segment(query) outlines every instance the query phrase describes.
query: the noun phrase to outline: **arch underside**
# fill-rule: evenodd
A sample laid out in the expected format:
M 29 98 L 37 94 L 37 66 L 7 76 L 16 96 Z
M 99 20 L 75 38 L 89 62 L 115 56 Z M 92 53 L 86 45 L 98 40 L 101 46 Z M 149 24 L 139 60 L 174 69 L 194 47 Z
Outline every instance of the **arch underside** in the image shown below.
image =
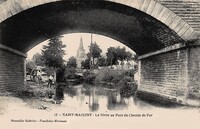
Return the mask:
M 74 2 L 60 1 L 42 5 L 28 9 L 9 18 L 0 23 L 0 27 L 1 43 L 7 46 L 25 53 L 29 50 L 34 46 L 47 39 L 51 38 L 52 36 L 79 32 L 95 33 L 107 36 L 117 40 L 121 42 L 126 45 L 132 49 L 139 55 L 140 55 L 155 51 L 177 43 L 182 43 L 185 41 L 168 27 L 153 17 L 133 8 L 119 4 L 105 1 L 91 2 L 89 4 L 83 1 L 79 2 Z

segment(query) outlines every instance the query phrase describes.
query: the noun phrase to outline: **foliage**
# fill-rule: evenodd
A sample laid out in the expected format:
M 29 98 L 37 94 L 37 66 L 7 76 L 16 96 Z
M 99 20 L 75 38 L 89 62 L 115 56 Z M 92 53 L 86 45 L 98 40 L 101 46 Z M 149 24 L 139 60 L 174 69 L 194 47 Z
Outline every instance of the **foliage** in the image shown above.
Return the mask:
M 122 70 L 116 70 L 106 69 L 102 69 L 97 75 L 95 81 L 95 82 L 97 85 L 101 82 L 104 82 L 102 86 L 109 88 L 114 88 L 119 90 L 120 91 L 120 95 L 123 97 L 130 97 L 130 96 L 134 95 L 137 90 L 137 85 L 133 78 L 134 77 L 132 77 L 126 74 L 129 72 Z
M 125 47 L 122 48 L 118 47 L 117 47 L 116 51 L 116 55 L 117 57 L 116 58 L 123 62 L 127 57 L 127 53 Z
M 125 47 L 121 48 L 119 46 L 117 47 L 109 47 L 107 50 L 107 54 L 106 52 L 107 58 L 107 64 L 110 65 L 116 65 L 118 64 L 118 60 L 122 61 L 121 62 L 121 66 L 122 65 L 124 64 L 124 60 L 130 61 L 128 60 L 135 60 L 136 62 L 137 58 L 137 55 L 133 55 L 130 51 L 126 51 Z
M 57 77 L 57 82 L 65 82 L 66 81 L 65 74 L 65 68 L 64 67 L 60 68 L 57 70 L 57 72 L 56 77 L 57 75 L 56 79 Z
M 31 69 L 31 70 L 37 67 L 36 66 L 36 65 L 34 61 L 30 60 L 26 60 L 26 67 L 27 69 Z
M 101 83 L 102 82 L 107 82 L 116 83 L 114 84 L 118 83 L 119 80 L 123 78 L 125 71 L 123 70 L 113 70 L 108 68 L 104 68 L 100 70 L 97 75 L 96 78 L 95 82 L 97 85 Z
M 137 90 L 137 86 L 138 87 L 136 83 L 133 79 L 132 77 L 126 76 L 120 80 L 118 84 L 120 87 L 120 95 L 123 97 L 128 98 L 134 95 Z M 127 84 L 130 83 L 132 84 Z
M 129 51 L 127 51 L 126 54 L 126 60 L 128 61 L 132 59 L 133 54 Z
M 129 69 L 131 70 L 127 70 L 125 73 L 125 75 L 130 77 L 134 77 L 135 72 L 136 74 L 136 69 Z
M 42 57 L 44 61 L 45 64 L 49 67 L 57 68 L 62 67 L 64 62 L 63 57 L 65 53 L 66 52 L 62 49 L 66 47 L 66 45 L 63 45 L 61 39 L 60 41 L 61 37 L 62 36 L 56 36 L 52 38 L 49 41 L 48 45 L 44 45 L 43 48 L 42 53 Z
M 76 74 L 75 75 L 76 71 L 76 68 L 72 67 L 70 68 L 66 68 L 65 71 L 65 78 L 70 79 L 71 79 L 75 78 Z
M 119 81 L 119 85 L 124 86 L 125 84 L 126 86 L 128 82 L 133 82 L 134 81 L 132 77 L 126 76 L 125 76 Z
M 132 96 L 136 93 L 138 87 L 136 83 L 135 82 L 130 85 L 127 84 L 126 82 L 127 82 L 126 78 L 125 78 L 121 80 L 121 83 L 124 85 L 121 85 L 120 89 L 120 93 L 121 97 L 128 98 Z
M 138 71 L 138 65 L 136 65 L 138 64 L 134 65 L 134 70 L 137 71 Z
M 34 61 L 30 60 L 26 60 L 26 74 L 29 75 L 30 75 L 32 70 L 36 68 L 36 65 Z
M 71 67 L 76 68 L 77 67 L 77 63 L 76 58 L 72 56 L 73 57 L 70 57 L 67 63 L 67 68 L 73 68 Z
M 37 54 L 34 54 L 32 59 L 35 63 L 37 66 L 44 66 L 44 62 L 42 58 L 42 55 L 39 53 L 35 53 Z
M 98 46 L 96 42 L 91 44 L 90 44 L 89 48 L 90 46 L 89 53 L 91 54 L 92 58 L 98 58 L 102 55 L 100 55 L 102 51 L 102 49 Z
M 90 59 L 92 59 L 92 65 L 91 63 L 92 66 L 90 67 L 93 67 L 98 64 L 94 64 L 96 63 L 94 59 L 97 58 L 97 60 L 100 56 L 101 58 L 101 55 L 102 49 L 98 46 L 96 42 L 95 43 L 91 43 L 89 47 L 90 47 L 89 52 L 88 54 L 87 52 L 87 56 L 89 60 L 89 67 L 90 65 Z M 88 63 L 87 61 L 86 63 Z
M 65 53 L 66 52 L 62 49 L 66 47 L 66 45 L 63 45 L 61 39 L 62 36 L 54 36 L 56 37 L 52 37 L 49 41 L 48 45 L 44 45 L 43 47 L 42 54 L 42 58 L 44 62 L 45 65 L 49 67 L 52 67 L 54 70 L 54 77 L 55 81 L 57 80 L 56 77 L 56 69 L 61 68 L 62 68 L 64 63 L 63 57 Z
M 138 62 L 138 57 L 139 57 L 136 53 L 131 59 L 135 61 L 136 62 Z
M 71 97 L 73 97 L 77 95 L 77 92 L 75 88 L 67 86 L 68 87 L 64 89 L 65 94 L 66 93 Z
M 81 67 L 85 69 L 90 69 L 90 61 L 91 60 L 87 59 L 86 60 L 81 62 Z
M 83 72 L 83 77 L 86 77 L 90 75 L 91 73 L 91 72 L 87 70 L 88 71 Z
M 29 98 L 27 99 L 32 98 L 42 98 L 47 97 L 47 93 L 49 96 L 49 94 L 53 95 L 54 93 L 54 89 L 51 89 L 46 87 L 42 85 L 38 85 L 38 83 L 34 82 L 27 82 L 25 88 L 19 91 L 17 91 L 17 93 L 18 97 L 25 98 Z
M 117 52 L 115 47 L 109 47 L 107 50 L 107 54 L 106 52 L 107 58 L 107 64 L 110 65 L 116 65 L 117 63 L 118 58 L 117 57 Z
M 87 71 L 83 73 L 84 82 L 87 84 L 92 84 L 93 86 L 96 76 L 96 75 L 92 73 L 89 72 L 91 71 Z
M 96 76 L 94 75 L 90 75 L 84 78 L 85 82 L 85 83 L 90 84 L 92 84 L 93 86 L 95 79 Z
M 97 60 L 98 66 L 103 67 L 101 66 L 106 66 L 106 59 L 102 57 L 98 58 L 98 62 Z

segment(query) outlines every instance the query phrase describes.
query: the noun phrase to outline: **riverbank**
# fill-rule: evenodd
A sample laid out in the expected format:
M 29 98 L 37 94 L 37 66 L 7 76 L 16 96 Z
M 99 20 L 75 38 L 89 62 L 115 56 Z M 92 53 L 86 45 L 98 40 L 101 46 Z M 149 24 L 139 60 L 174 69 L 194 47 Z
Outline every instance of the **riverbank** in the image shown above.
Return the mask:
M 51 97 L 55 94 L 55 90 L 52 86 L 52 88 L 47 87 L 47 85 L 45 84 L 38 84 L 37 82 L 27 81 L 25 88 L 25 89 L 18 91 L 15 93 L 14 94 L 15 96 L 25 98 L 23 99 L 30 98 L 35 98 L 37 99 L 46 97 L 49 98 L 47 97 Z
M 119 91 L 121 96 L 124 97 L 129 97 L 134 96 L 137 90 L 137 84 L 135 80 L 134 79 L 134 70 L 125 70 L 121 69 L 119 70 L 107 68 L 103 68 L 103 69 L 98 70 L 98 72 L 94 73 L 91 72 L 91 73 L 88 72 L 83 74 L 84 76 L 85 84 L 94 85 L 98 86 L 111 90 L 115 91 Z
M 95 127 L 110 128 L 118 127 L 133 128 L 137 127 L 140 128 L 151 128 L 158 129 L 163 127 L 164 124 L 166 128 L 167 127 L 172 128 L 176 126 L 184 129 L 192 127 L 194 129 L 198 129 L 192 125 L 199 125 L 200 114 L 200 110 L 195 108 L 169 108 L 171 109 L 152 106 L 141 101 L 128 101 L 130 105 L 124 107 L 122 102 L 114 103 L 110 100 L 109 103 L 114 105 L 110 106 L 109 107 L 110 110 L 106 109 L 108 108 L 108 103 L 107 98 L 100 96 L 98 101 L 100 105 L 98 111 L 89 111 L 89 104 L 85 104 L 87 103 L 90 97 L 85 96 L 70 98 L 66 98 L 66 102 L 60 105 L 45 103 L 47 102 L 39 102 L 36 100 L 23 101 L 22 99 L 16 97 L 6 96 L 0 96 L 0 115 L 1 127 L 6 127 L 10 129 L 27 129 L 32 128 L 36 129 L 40 128 L 45 129 L 65 128 L 80 129 L 84 127 L 87 128 L 97 128 Z M 21 123 L 11 122 L 11 120 L 20 120 L 18 119 L 27 120 L 38 120 L 36 121 L 45 120 L 56 120 L 54 119 L 63 120 L 67 120 L 67 123 L 59 123 L 37 122 L 36 123 L 30 122 L 25 122 Z M 63 116 L 67 113 L 92 113 L 92 117 L 72 116 Z M 127 114 L 131 116 L 127 117 L 120 117 L 116 116 L 112 117 L 100 116 L 96 117 L 95 114 L 115 114 Z M 134 114 L 151 114 L 153 117 L 134 117 Z M 48 106 L 49 110 L 40 110 L 37 108 L 41 105 Z M 62 115 L 60 116 L 54 116 L 55 113 Z M 158 120 L 163 120 L 160 122 L 158 124 Z M 108 125 L 104 124 L 109 121 Z M 121 122 L 116 125 L 119 120 Z M 114 108 L 112 111 L 110 108 Z M 171 122 L 173 124 L 167 124 Z M 119 107 L 114 106 L 118 105 Z M 146 124 L 139 124 L 144 123 Z M 193 122 L 187 122 L 192 121 Z
M 119 91 L 101 87 L 102 86 L 88 85 L 83 85 L 83 84 L 76 86 L 61 86 L 51 98 L 44 96 L 37 97 L 33 96 L 15 96 L 7 94 L 7 96 L 0 96 L 0 115 L 4 115 L 9 112 L 12 116 L 15 113 L 19 113 L 27 110 L 31 110 L 28 112 L 41 113 L 48 112 L 52 114 L 56 112 L 56 113 L 73 112 L 102 112 L 100 113 L 107 112 L 114 113 L 118 112 L 122 113 L 123 112 L 130 112 L 140 111 L 144 112 L 144 110 L 149 112 L 155 110 L 161 110 L 163 111 L 167 109 L 169 112 L 169 109 L 176 110 L 183 109 L 200 110 L 198 107 L 194 107 L 181 105 L 179 106 L 172 104 L 167 106 L 159 102 L 157 103 L 153 102 L 150 100 L 144 100 L 140 98 L 137 94 L 128 98 L 121 95 Z M 29 89 L 29 92 L 38 92 L 38 89 L 42 87 L 38 85 L 35 86 L 31 85 L 32 89 Z M 56 100 L 55 98 L 56 95 Z
M 47 84 L 39 84 L 36 82 L 31 81 L 27 81 L 25 88 L 21 90 L 13 92 L 9 92 L 1 93 L 0 95 L 2 103 L 5 99 L 5 101 L 10 100 L 10 98 L 17 99 L 17 98 L 21 100 L 26 103 L 27 103 L 27 106 L 33 109 L 44 110 L 48 111 L 52 109 L 52 107 L 55 107 L 56 105 L 61 103 L 60 100 L 56 100 L 56 88 L 55 86 L 51 88 L 47 87 Z M 5 106 L 2 107 L 2 111 Z

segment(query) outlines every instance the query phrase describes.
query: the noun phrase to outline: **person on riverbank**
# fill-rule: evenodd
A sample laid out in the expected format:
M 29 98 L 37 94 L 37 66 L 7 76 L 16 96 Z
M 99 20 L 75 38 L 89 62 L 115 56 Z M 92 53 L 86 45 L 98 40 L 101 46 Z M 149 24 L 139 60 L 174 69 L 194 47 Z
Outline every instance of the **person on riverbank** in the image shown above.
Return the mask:
M 42 80 L 41 71 L 39 69 L 37 72 L 38 83 L 41 84 Z
M 54 76 L 50 75 L 48 81 L 48 86 L 50 89 L 53 83 L 53 77 Z

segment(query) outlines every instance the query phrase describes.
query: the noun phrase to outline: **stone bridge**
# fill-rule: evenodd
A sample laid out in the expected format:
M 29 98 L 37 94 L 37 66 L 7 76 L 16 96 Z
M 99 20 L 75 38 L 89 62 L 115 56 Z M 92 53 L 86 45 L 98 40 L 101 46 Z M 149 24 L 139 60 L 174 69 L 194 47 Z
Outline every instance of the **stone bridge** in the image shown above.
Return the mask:
M 117 40 L 128 46 L 139 55 L 139 74 L 140 78 L 139 85 L 139 91 L 150 93 L 185 103 L 190 97 L 191 91 L 195 89 L 200 89 L 200 4 L 200 0 L 0 0 L 0 82 L 0 92 L 7 90 L 11 91 L 23 88 L 25 76 L 25 64 L 26 52 L 43 41 L 57 35 L 80 32 L 95 33 L 107 36 Z

